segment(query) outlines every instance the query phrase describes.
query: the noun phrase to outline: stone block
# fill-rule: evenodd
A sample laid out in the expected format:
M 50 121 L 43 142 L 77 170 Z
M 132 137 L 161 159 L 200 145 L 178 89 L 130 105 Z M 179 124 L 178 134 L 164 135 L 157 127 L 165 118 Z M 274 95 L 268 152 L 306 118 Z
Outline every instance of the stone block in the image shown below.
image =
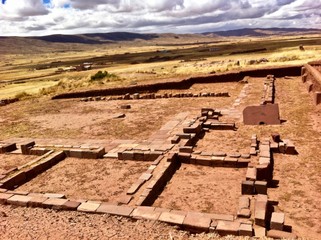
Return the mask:
M 253 228 L 251 224 L 241 224 L 239 228 L 239 236 L 247 236 L 252 237 L 253 235 Z
M 46 193 L 45 192 L 44 197 L 53 198 L 66 198 L 64 194 L 50 193 Z
M 138 178 L 141 180 L 148 181 L 153 175 L 149 173 L 144 173 Z
M 285 218 L 285 214 L 283 213 L 273 212 L 272 214 L 270 227 L 272 228 L 270 229 L 278 230 L 282 231 L 284 227 Z
M 226 157 L 226 153 L 222 152 L 213 152 L 212 155 L 216 157 Z
M 8 143 L 0 145 L 0 153 L 4 153 L 11 152 L 17 149 L 16 144 L 17 143 Z
M 12 197 L 13 195 L 14 194 L 0 193 L 0 204 L 6 204 L 8 199 Z
M 308 92 L 311 92 L 313 90 L 313 86 L 314 86 L 312 82 L 311 81 L 307 81 L 306 87 Z
M 180 137 L 179 136 L 175 136 L 171 139 L 171 143 L 174 144 L 178 144 L 180 140 Z
M 248 167 L 249 163 L 250 163 L 250 159 L 240 158 L 237 160 L 237 168 L 244 168 Z
M 216 230 L 221 236 L 234 235 L 238 236 L 239 234 L 240 223 L 235 221 L 218 221 L 218 223 L 216 229 Z
M 188 212 L 184 220 L 183 224 L 183 228 L 190 231 L 195 232 L 208 232 L 211 224 L 211 218 L 205 215 L 206 214 L 192 212 Z
M 212 159 L 211 163 L 211 166 L 216 167 L 223 167 L 224 165 L 224 161 L 225 157 L 212 156 L 211 161 Z
M 135 194 L 138 190 L 146 181 L 147 180 L 139 179 L 129 188 L 128 192 L 127 190 L 127 195 L 131 195 Z
M 293 142 L 287 139 L 284 140 L 285 144 L 285 153 L 288 154 L 294 155 L 297 154 L 296 149 L 295 151 L 295 147 L 293 143 Z
M 257 151 L 255 147 L 251 147 L 250 150 L 250 155 L 256 156 L 257 155 Z
M 27 206 L 29 201 L 30 201 L 32 197 L 28 196 L 20 195 L 13 195 L 13 196 L 8 199 L 7 198 L 7 203 L 10 204 L 20 206 L 26 207 Z
M 105 213 L 113 215 L 123 216 L 128 217 L 130 216 L 134 209 L 133 207 L 127 206 L 119 206 L 110 204 L 106 204 L 104 203 L 100 205 L 96 211 L 96 212 L 101 213 Z
M 238 159 L 237 158 L 229 157 L 225 157 L 224 159 L 223 166 L 226 167 L 236 168 L 237 166 Z
M 264 210 L 255 210 L 255 224 L 259 226 L 265 227 L 266 225 L 266 211 Z
M 272 152 L 275 153 L 279 153 L 279 144 L 276 142 L 271 142 L 271 143 L 270 147 Z
M 86 212 L 96 212 L 96 211 L 99 207 L 102 204 L 90 202 L 85 202 L 83 203 L 82 203 L 78 206 L 77 211 Z
M 298 237 L 293 233 L 277 230 L 269 230 L 267 234 L 267 237 L 277 239 L 297 239 Z
M 190 163 L 191 154 L 189 153 L 183 153 L 179 152 L 178 155 L 178 159 L 183 163 Z
M 48 199 L 42 203 L 45 208 L 51 208 L 56 210 L 60 210 L 62 209 L 62 205 L 63 205 L 68 201 L 67 199 L 57 198 L 50 198 Z
M 265 181 L 255 181 L 255 193 L 260 194 L 265 194 L 266 196 L 267 192 L 267 182 Z
M 250 195 L 254 194 L 254 181 L 243 181 L 242 184 L 242 195 Z
M 195 160 L 195 164 L 198 165 L 207 166 L 211 166 L 212 164 L 212 157 L 208 156 L 197 156 Z
M 152 151 L 151 150 L 150 155 L 149 161 L 154 161 L 158 158 L 163 155 L 163 152 L 159 151 Z
M 152 164 L 153 165 L 157 166 L 163 158 L 163 156 L 160 156 L 154 160 Z
M 130 202 L 133 198 L 133 196 L 128 195 L 124 195 L 120 197 L 117 201 L 118 204 L 122 205 L 126 205 L 130 203 Z
M 68 210 L 72 211 L 77 210 L 77 209 L 81 203 L 81 202 L 70 200 L 68 200 L 68 201 L 64 203 L 61 207 L 62 210 Z
M 26 173 L 23 171 L 19 172 L 18 172 L 13 175 L 12 175 L 4 182 L 3 183 L 3 188 L 9 189 L 13 189 L 14 187 L 19 186 L 24 183 L 26 182 Z
M 268 157 L 259 157 L 259 164 L 261 165 L 265 165 L 263 164 L 269 165 L 271 163 L 271 159 Z
M 134 152 L 132 151 L 123 151 L 122 154 L 122 160 L 134 160 Z
M 178 225 L 182 225 L 186 216 L 186 212 L 185 214 L 183 213 L 166 212 L 162 212 L 159 218 L 159 221 L 165 222 L 171 224 Z
M 285 153 L 285 143 L 283 142 L 279 142 L 279 152 L 281 153 Z
M 313 96 L 314 104 L 317 105 L 321 104 L 321 92 L 319 91 L 315 91 L 317 92 L 314 92 Z
M 118 160 L 123 160 L 123 156 L 122 155 L 123 151 L 121 151 L 117 153 Z
M 242 218 L 249 218 L 251 217 L 251 213 L 250 209 L 239 209 L 237 213 L 237 217 Z
M 30 150 L 30 148 L 32 148 L 35 144 L 35 142 L 33 141 L 30 141 L 26 142 L 20 144 L 22 154 L 26 155 L 29 154 Z
M 154 207 L 150 207 L 140 206 L 141 207 L 136 207 L 136 209 L 134 209 L 131 215 L 136 219 L 141 219 L 154 220 L 154 221 L 158 220 L 158 219 L 161 214 L 161 212 L 155 212 L 154 209 L 155 209 Z
M 134 151 L 134 156 L 133 160 L 140 161 L 144 161 L 146 157 L 144 156 L 144 152 L 142 151 Z M 123 154 L 124 156 L 124 151 Z
M 231 153 L 227 154 L 228 157 L 233 158 L 240 158 L 241 156 L 241 154 L 239 153 Z
M 268 104 L 266 105 L 254 106 L 250 106 L 246 107 L 243 111 L 243 121 L 245 125 L 277 125 L 281 124 L 281 122 L 279 112 L 279 108 L 278 104 Z
M 251 168 L 249 168 L 251 167 L 247 168 L 246 176 L 246 180 L 256 181 L 257 171 L 255 167 Z
M 254 229 L 254 236 L 257 238 L 261 238 L 259 239 L 264 238 L 266 237 L 266 228 L 264 227 L 259 226 L 255 226 Z
M 258 165 L 256 166 L 257 172 L 257 180 L 269 180 L 270 172 L 270 168 L 269 166 L 271 165 L 265 164 L 261 164 L 263 165 Z
M 261 157 L 270 158 L 271 157 L 270 148 L 269 146 L 269 150 L 260 150 L 259 156 Z
M 48 198 L 43 196 L 34 196 L 33 198 L 32 196 L 27 205 L 29 207 L 43 207 L 43 203 L 47 200 L 48 200 Z
M 241 196 L 239 199 L 239 203 L 238 208 L 241 209 L 249 209 L 250 207 L 250 198 L 247 196 Z
M 186 153 L 192 153 L 193 151 L 193 146 L 182 146 L 180 147 L 179 148 L 179 152 Z
M 251 155 L 249 154 L 241 154 L 240 158 L 245 159 L 250 159 Z

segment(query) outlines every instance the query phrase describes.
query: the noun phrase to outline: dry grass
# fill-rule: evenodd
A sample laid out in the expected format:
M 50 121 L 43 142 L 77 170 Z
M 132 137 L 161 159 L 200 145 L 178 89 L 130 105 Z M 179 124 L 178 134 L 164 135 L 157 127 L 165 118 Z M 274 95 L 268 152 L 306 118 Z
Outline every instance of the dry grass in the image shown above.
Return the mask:
M 321 43 L 313 35 L 302 40 L 295 37 L 258 38 L 225 38 L 223 42 L 204 44 L 184 45 L 184 43 L 198 42 L 196 38 L 188 38 L 175 39 L 174 42 L 182 45 L 172 46 L 162 46 L 162 44 L 173 43 L 173 36 L 148 43 L 144 42 L 137 42 L 96 46 L 88 46 L 74 45 L 80 50 L 76 51 L 71 45 L 71 50 L 63 52 L 52 51 L 52 48 L 45 49 L 39 54 L 5 54 L 0 62 L 0 85 L 4 80 L 23 82 L 16 86 L 8 85 L 0 88 L 0 96 L 12 97 L 21 92 L 36 94 L 40 89 L 42 94 L 53 94 L 79 88 L 126 86 L 133 82 L 148 81 L 167 78 L 185 78 L 194 75 L 243 69 L 245 67 L 255 68 L 265 66 L 274 66 L 288 64 L 302 64 L 317 59 L 321 52 Z M 99 69 L 83 72 L 74 72 L 55 75 L 56 67 L 42 70 L 34 70 L 36 66 L 49 64 L 56 61 L 62 61 L 64 67 L 81 63 L 94 57 L 99 57 L 104 64 L 95 67 L 118 75 L 122 81 L 115 81 L 111 80 L 101 85 L 88 84 L 88 79 Z M 267 52 L 249 53 L 241 53 L 249 49 L 256 49 L 266 47 Z M 258 60 L 265 57 L 270 62 L 250 65 L 249 60 Z M 41 90 L 54 85 L 56 80 L 66 87 L 47 90 Z M 305 44 L 306 52 L 298 51 L 298 45 Z M 161 60 L 154 62 L 146 62 L 155 56 L 159 56 Z M 178 60 L 170 58 L 179 56 Z M 212 52 L 208 49 L 218 49 Z M 240 52 L 237 54 L 230 54 L 233 52 Z M 131 64 L 135 61 L 139 64 Z M 211 40 L 206 37 L 206 41 Z

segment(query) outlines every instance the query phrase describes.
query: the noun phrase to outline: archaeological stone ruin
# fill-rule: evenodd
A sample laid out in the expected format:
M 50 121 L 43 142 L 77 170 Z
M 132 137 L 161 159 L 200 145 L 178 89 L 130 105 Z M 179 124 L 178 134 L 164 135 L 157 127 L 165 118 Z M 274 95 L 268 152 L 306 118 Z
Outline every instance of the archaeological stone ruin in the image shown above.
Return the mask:
M 297 77 L 301 75 L 303 83 L 311 94 L 311 100 L 316 104 L 321 104 L 321 76 L 319 63 L 311 63 L 304 66 L 262 69 L 226 74 L 220 74 L 185 80 L 181 82 L 168 82 L 163 84 L 145 85 L 132 87 L 63 94 L 52 99 L 72 98 L 85 104 L 95 101 L 120 101 L 122 111 L 130 110 L 135 101 L 156 101 L 160 99 L 185 98 L 202 99 L 205 107 L 198 109 L 198 114 L 192 115 L 182 110 L 147 139 L 135 140 L 119 140 L 115 141 L 103 140 L 95 141 L 35 139 L 18 138 L 0 141 L 0 158 L 9 155 L 24 157 L 33 157 L 31 161 L 0 172 L 0 203 L 33 208 L 49 208 L 61 211 L 75 211 L 100 214 L 105 213 L 135 219 L 144 219 L 164 222 L 194 233 L 207 232 L 215 232 L 222 236 L 230 235 L 255 237 L 290 238 L 296 237 L 291 231 L 291 226 L 287 224 L 285 212 L 273 211 L 278 199 L 270 199 L 269 189 L 274 187 L 274 160 L 276 155 L 285 155 L 294 156 L 299 154 L 292 140 L 275 132 L 271 132 L 264 136 L 258 136 L 254 128 L 257 124 L 263 127 L 282 124 L 283 120 L 275 94 L 278 90 L 274 82 L 283 81 L 284 75 Z M 122 162 L 138 162 L 146 164 L 145 170 L 116 198 L 111 201 L 99 201 L 91 199 L 75 199 L 62 192 L 24 191 L 23 187 L 70 158 L 76 161 L 81 159 L 94 160 Z M 193 166 L 214 170 L 223 169 L 244 170 L 245 175 L 235 184 L 240 193 L 236 198 L 237 208 L 228 214 L 160 207 L 154 205 L 166 189 L 177 172 L 183 166 Z M 247 100 L 253 88 L 250 83 L 243 83 L 242 89 L 231 106 L 220 108 L 206 107 L 207 98 L 230 98 L 229 92 L 212 92 L 192 93 L 188 90 L 194 83 L 212 83 L 229 81 L 236 82 L 240 81 L 246 76 L 260 80 L 262 94 L 255 105 L 247 105 Z M 245 152 L 232 145 L 227 146 L 233 150 L 215 149 L 199 150 L 199 147 L 211 133 L 230 134 L 236 133 L 247 125 L 254 126 L 246 139 L 239 139 L 245 143 Z M 211 140 L 214 145 L 233 139 L 227 138 Z M 159 90 L 168 91 L 165 93 L 158 93 Z

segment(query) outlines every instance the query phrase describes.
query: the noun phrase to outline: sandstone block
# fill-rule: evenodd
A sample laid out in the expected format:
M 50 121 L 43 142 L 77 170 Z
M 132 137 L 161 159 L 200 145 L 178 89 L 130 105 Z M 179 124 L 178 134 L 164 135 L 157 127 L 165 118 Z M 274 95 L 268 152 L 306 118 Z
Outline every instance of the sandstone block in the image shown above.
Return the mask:
M 104 204 L 104 203 L 100 205 L 96 212 L 102 213 L 106 213 L 108 214 L 122 216 L 129 217 L 132 212 L 133 212 L 134 208 L 129 206 L 120 206 L 108 204 Z
M 253 235 L 253 228 L 251 224 L 241 224 L 239 228 L 239 235 L 242 236 L 247 236 L 252 237 Z
M 188 212 L 185 218 L 183 223 L 183 227 L 187 230 L 194 232 L 208 232 L 211 222 L 211 218 L 201 213 L 189 212 Z
M 242 195 L 250 195 L 254 194 L 254 181 L 243 181 L 242 184 Z
M 162 212 L 159 218 L 159 221 L 161 221 L 172 224 L 178 225 L 182 225 L 186 216 L 186 212 L 185 214 L 183 213 L 164 212 Z
M 96 211 L 99 207 L 102 204 L 90 202 L 85 202 L 83 203 L 82 203 L 78 206 L 77 211 L 86 212 L 96 212 Z
M 284 227 L 285 218 L 285 214 L 283 213 L 274 212 L 272 213 L 271 222 L 271 226 L 270 224 L 271 229 L 278 230 L 282 231 Z
M 234 235 L 238 236 L 239 234 L 240 223 L 235 221 L 234 222 L 224 221 L 218 221 L 217 228 L 216 226 L 216 231 L 222 236 L 230 235 Z

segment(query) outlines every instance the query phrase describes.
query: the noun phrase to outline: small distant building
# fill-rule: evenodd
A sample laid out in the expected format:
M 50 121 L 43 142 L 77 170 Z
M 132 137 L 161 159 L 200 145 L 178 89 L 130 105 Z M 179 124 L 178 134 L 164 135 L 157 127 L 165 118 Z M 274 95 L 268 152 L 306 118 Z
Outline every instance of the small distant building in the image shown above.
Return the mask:
M 77 72 L 78 71 L 84 71 L 91 70 L 92 68 L 93 63 L 89 63 L 85 62 L 87 63 L 83 63 L 79 65 L 75 66 Z

